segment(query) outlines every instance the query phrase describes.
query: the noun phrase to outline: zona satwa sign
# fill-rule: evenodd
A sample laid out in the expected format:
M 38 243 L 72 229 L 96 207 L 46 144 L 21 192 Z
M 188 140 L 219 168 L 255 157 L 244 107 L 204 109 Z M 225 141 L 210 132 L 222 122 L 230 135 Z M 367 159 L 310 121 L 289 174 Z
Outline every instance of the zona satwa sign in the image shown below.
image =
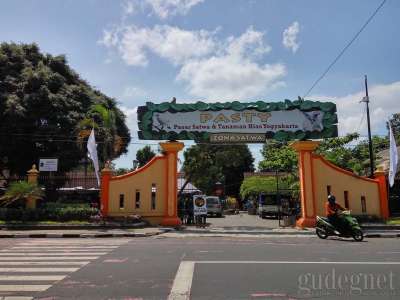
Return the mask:
M 265 102 L 261 101 L 246 103 L 236 101 L 223 103 L 210 103 L 200 102 L 183 104 L 166 102 L 158 104 L 147 102 L 145 106 L 138 106 L 139 138 L 146 140 L 192 140 L 206 142 L 242 142 L 249 143 L 253 142 L 260 143 L 266 139 L 289 140 L 318 139 L 338 136 L 336 106 L 333 102 L 305 101 L 298 100 L 294 101 L 286 100 L 282 102 Z M 260 136 L 265 138 L 260 142 Z

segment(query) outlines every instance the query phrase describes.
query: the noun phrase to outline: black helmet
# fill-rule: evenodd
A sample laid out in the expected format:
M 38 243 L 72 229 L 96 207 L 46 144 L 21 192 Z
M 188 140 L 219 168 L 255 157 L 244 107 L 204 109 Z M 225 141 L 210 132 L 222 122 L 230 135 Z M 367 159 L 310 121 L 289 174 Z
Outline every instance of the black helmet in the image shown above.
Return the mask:
M 328 201 L 331 203 L 335 203 L 336 198 L 335 197 L 334 195 L 329 195 L 328 197 Z

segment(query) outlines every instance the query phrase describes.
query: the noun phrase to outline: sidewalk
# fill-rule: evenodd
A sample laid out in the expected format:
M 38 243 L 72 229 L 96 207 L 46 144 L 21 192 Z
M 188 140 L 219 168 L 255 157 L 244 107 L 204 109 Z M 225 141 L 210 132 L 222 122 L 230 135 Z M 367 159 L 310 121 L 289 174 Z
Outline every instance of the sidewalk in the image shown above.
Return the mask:
M 165 233 L 173 230 L 169 228 L 149 227 L 148 228 L 130 229 L 101 229 L 83 230 L 75 229 L 53 230 L 0 230 L 0 238 L 95 238 L 118 237 L 146 237 L 153 236 Z

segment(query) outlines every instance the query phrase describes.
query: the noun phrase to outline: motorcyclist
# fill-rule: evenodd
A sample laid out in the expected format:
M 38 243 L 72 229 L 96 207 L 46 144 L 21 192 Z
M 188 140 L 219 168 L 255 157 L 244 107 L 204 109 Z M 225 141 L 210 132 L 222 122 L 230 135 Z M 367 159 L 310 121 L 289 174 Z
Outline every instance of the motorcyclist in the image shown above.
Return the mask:
M 328 200 L 325 205 L 326 215 L 330 223 L 340 232 L 347 226 L 346 221 L 341 217 L 340 212 L 345 210 L 342 206 L 336 203 L 336 199 L 334 195 L 328 195 Z

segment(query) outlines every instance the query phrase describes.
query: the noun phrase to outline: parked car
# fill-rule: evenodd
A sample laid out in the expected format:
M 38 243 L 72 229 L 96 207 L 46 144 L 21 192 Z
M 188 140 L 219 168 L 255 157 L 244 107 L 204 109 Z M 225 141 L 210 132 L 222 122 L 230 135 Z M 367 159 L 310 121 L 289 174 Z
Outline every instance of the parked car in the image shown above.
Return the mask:
M 258 213 L 259 217 L 264 218 L 267 216 L 278 216 L 279 212 L 279 206 L 277 196 L 278 195 L 272 194 L 271 195 L 263 193 L 259 195 L 258 209 Z
M 207 210 L 207 214 L 215 216 L 214 215 L 218 217 L 222 217 L 223 210 L 221 202 L 218 196 L 206 196 Z

